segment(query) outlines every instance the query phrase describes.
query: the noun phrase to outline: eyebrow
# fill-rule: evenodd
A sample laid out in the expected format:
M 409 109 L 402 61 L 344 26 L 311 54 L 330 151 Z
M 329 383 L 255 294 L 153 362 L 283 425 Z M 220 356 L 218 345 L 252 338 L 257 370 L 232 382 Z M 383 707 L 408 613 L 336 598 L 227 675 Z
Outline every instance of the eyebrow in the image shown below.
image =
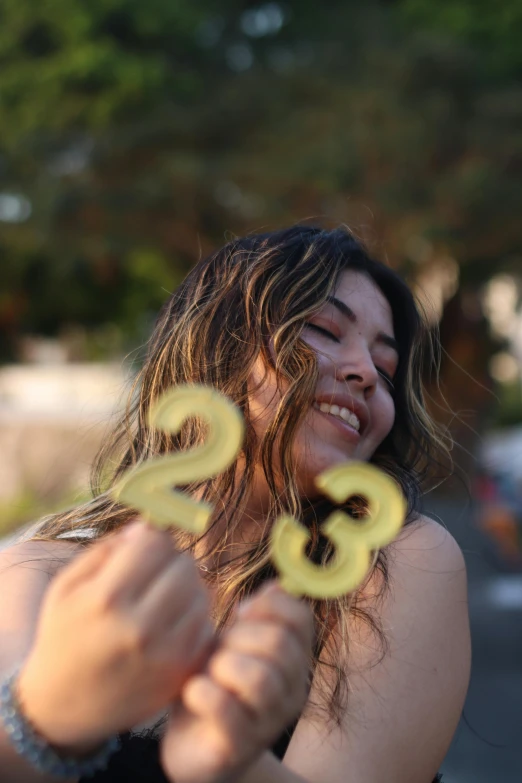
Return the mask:
M 328 296 L 327 301 L 331 304 L 343 315 L 350 320 L 351 323 L 357 323 L 357 317 L 351 308 L 342 301 L 334 296 Z M 399 344 L 395 338 L 381 331 L 377 336 L 377 341 L 390 347 L 399 354 Z

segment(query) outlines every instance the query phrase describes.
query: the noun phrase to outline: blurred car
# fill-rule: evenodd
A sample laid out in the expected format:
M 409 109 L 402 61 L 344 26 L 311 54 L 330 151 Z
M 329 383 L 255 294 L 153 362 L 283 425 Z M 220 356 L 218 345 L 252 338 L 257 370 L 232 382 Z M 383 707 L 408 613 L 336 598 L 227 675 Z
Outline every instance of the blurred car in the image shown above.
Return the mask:
M 474 491 L 475 509 L 475 522 L 485 537 L 485 553 L 491 563 L 500 571 L 522 571 L 522 427 L 494 433 L 485 438 L 480 461 L 481 466 L 475 481 Z

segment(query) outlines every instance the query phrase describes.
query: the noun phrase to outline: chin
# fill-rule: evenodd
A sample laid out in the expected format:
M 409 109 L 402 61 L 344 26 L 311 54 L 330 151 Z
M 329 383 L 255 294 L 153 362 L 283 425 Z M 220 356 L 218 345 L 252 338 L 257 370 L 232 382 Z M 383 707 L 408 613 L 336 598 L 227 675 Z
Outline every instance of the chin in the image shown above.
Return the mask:
M 298 481 L 301 494 L 308 499 L 312 499 L 323 495 L 317 490 L 316 479 L 325 471 L 335 466 L 348 462 L 357 460 L 358 458 L 348 454 L 336 452 L 322 455 L 321 458 L 314 460 L 313 464 L 307 464 L 306 469 L 302 471 L 298 471 L 300 474 Z

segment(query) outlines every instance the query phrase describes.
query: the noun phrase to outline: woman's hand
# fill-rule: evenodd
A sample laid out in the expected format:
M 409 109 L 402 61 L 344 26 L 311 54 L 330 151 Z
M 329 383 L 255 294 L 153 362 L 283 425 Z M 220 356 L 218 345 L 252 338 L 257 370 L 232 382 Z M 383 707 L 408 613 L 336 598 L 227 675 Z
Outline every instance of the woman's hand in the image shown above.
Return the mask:
M 167 730 L 162 742 L 161 757 L 165 772 L 175 783 L 215 783 L 232 780 L 258 758 L 260 754 L 271 746 L 284 730 L 300 713 L 307 699 L 313 625 L 311 611 L 307 605 L 288 595 L 273 582 L 240 607 L 232 625 L 222 636 L 203 673 L 194 675 L 183 687 L 180 700 L 173 706 Z
M 186 679 L 204 665 L 211 648 L 214 632 L 209 617 L 209 597 L 192 558 L 177 552 L 168 533 L 155 530 L 141 523 L 133 523 L 124 530 L 97 543 L 60 572 L 50 585 L 43 603 L 34 643 L 18 679 L 19 695 L 24 712 L 37 729 L 54 745 L 70 752 L 87 752 L 113 733 L 126 730 L 154 715 L 178 696 Z

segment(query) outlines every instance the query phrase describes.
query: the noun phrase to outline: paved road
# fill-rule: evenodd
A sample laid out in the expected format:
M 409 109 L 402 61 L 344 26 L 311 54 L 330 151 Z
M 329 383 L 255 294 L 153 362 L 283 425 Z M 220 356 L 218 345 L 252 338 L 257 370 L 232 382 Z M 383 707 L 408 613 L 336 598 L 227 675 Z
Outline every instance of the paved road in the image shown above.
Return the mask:
M 439 514 L 464 550 L 468 570 L 473 652 L 472 678 L 464 712 L 464 716 L 443 766 L 444 781 L 448 783 L 522 783 L 522 574 L 502 574 L 484 554 L 484 540 L 472 524 L 470 510 L 465 501 L 459 504 L 439 502 L 429 510 Z

